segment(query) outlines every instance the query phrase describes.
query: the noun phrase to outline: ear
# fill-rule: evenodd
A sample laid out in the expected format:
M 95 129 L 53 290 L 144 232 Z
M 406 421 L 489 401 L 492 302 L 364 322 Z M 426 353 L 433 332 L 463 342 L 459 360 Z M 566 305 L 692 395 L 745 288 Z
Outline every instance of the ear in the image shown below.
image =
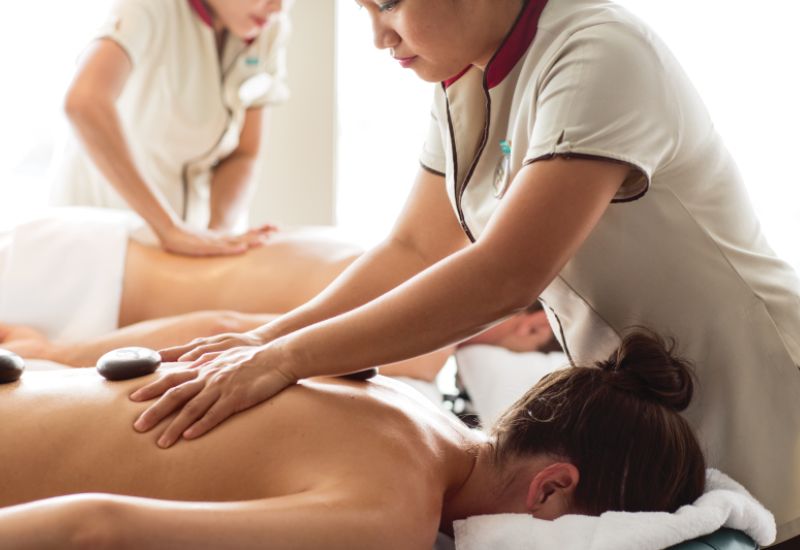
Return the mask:
M 518 336 L 526 338 L 531 344 L 533 349 L 539 349 L 551 340 L 553 336 L 551 327 L 544 311 L 541 310 L 530 313 L 523 314 L 515 330 Z
M 535 518 L 551 520 L 568 513 L 572 510 L 572 498 L 580 478 L 578 470 L 573 464 L 565 462 L 556 462 L 545 467 L 536 474 L 529 485 L 526 501 L 526 508 Z

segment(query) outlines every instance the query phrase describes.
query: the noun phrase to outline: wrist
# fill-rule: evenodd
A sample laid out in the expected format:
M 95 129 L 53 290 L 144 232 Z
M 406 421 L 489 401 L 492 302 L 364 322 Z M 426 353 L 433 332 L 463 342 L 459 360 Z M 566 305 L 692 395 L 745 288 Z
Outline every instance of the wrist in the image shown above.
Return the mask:
M 167 235 L 172 232 L 181 227 L 183 223 L 174 213 L 167 211 L 161 211 L 147 220 L 148 223 L 159 238 L 163 239 Z
M 273 354 L 275 367 L 274 371 L 282 377 L 287 386 L 295 384 L 302 378 L 309 377 L 300 371 L 303 364 L 303 360 L 296 347 L 292 345 L 292 338 L 284 337 L 272 341 L 264 346 L 264 349 Z
M 284 335 L 275 325 L 278 320 L 274 320 L 264 325 L 250 331 L 250 334 L 260 341 L 262 345 L 266 345 Z
M 236 224 L 234 219 L 228 219 L 229 217 L 219 215 L 219 216 L 212 215 L 212 216 L 208 224 L 208 230 L 224 233 L 233 233 Z

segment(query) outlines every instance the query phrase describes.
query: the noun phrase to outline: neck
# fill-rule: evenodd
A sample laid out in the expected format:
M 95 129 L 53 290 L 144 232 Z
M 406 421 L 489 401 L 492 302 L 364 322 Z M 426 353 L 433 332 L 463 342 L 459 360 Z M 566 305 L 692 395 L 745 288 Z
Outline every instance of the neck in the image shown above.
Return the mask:
M 528 0 L 491 0 L 483 3 L 483 9 L 475 10 L 476 22 L 474 28 L 485 28 L 485 41 L 486 45 L 480 57 L 472 64 L 483 71 L 495 53 L 499 48 L 504 39 L 511 29 Z
M 454 521 L 477 515 L 505 512 L 502 500 L 504 485 L 500 472 L 493 459 L 491 446 L 485 442 L 469 452 L 473 453 L 473 465 L 466 478 L 459 485 L 452 488 L 444 495 L 440 527 L 441 531 L 452 535 Z
M 202 3 L 207 11 L 211 17 L 211 25 L 215 32 L 218 37 L 224 33 L 225 29 L 224 25 L 218 16 L 214 7 L 208 0 L 203 0 Z

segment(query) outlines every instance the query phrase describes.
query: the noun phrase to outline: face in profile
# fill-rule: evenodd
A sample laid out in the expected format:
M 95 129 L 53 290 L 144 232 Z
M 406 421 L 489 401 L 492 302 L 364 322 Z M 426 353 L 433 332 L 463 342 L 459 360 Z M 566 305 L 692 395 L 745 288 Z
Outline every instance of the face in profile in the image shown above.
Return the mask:
M 208 0 L 208 4 L 218 21 L 232 34 L 244 40 L 254 39 L 269 22 L 272 16 L 281 11 L 283 7 L 284 0 Z
M 465 18 L 470 3 L 460 0 L 355 0 L 368 13 L 372 24 L 375 47 L 386 51 L 404 67 L 414 71 L 422 79 L 431 82 L 440 82 L 460 73 L 463 69 L 481 57 L 484 49 L 480 40 L 475 41 L 469 33 Z

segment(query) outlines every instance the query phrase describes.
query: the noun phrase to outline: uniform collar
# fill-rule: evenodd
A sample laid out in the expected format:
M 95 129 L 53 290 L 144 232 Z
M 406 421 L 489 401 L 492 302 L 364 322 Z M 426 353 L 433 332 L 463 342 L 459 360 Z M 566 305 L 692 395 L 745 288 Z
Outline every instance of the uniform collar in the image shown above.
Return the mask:
M 201 20 L 209 27 L 213 29 L 213 17 L 207 6 L 203 0 L 188 0 L 190 5 Z M 243 41 L 245 45 L 250 46 L 255 40 L 255 38 L 249 39 Z
M 491 59 L 485 70 L 485 81 L 488 89 L 494 88 L 504 80 L 524 55 L 534 40 L 537 33 L 539 19 L 548 0 L 527 0 L 512 27 Z M 453 84 L 463 76 L 473 66 L 469 65 L 457 75 L 447 80 L 443 83 L 446 88 Z
M 213 28 L 213 18 L 209 10 L 205 4 L 202 0 L 188 0 L 191 6 L 201 20 L 208 26 Z

